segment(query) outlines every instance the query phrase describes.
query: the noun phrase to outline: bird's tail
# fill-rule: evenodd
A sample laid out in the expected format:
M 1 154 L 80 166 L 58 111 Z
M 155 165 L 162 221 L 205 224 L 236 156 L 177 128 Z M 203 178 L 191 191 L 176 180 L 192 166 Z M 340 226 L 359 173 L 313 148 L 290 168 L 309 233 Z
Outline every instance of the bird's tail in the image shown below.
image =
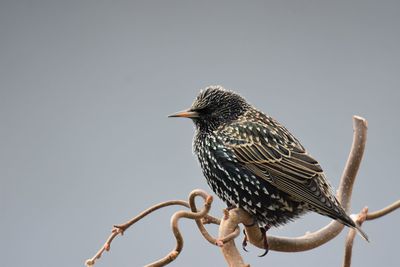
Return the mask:
M 363 231 L 359 225 L 355 222 L 355 227 L 354 227 L 357 231 L 360 236 L 365 240 L 368 242 L 369 242 L 369 238 L 367 234 Z
M 369 242 L 369 238 L 367 234 L 366 234 L 358 223 L 354 220 L 353 216 L 348 216 L 346 213 L 343 219 L 339 219 L 340 222 L 349 227 L 355 229 L 360 236 L 366 241 Z

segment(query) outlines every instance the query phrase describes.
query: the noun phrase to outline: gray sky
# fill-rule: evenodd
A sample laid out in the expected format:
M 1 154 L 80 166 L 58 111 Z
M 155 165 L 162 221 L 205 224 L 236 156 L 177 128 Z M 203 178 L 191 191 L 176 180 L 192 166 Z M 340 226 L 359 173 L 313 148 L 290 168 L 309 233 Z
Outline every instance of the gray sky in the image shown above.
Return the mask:
M 121 223 L 153 204 L 164 200 L 185 198 L 192 189 L 201 188 L 210 191 L 191 150 L 193 127 L 189 121 L 167 119 L 166 115 L 189 106 L 200 89 L 211 84 L 221 84 L 240 93 L 252 103 L 287 126 L 320 162 L 333 185 L 337 186 L 352 140 L 352 114 L 365 116 L 370 123 L 366 154 L 356 183 L 352 207 L 356 212 L 366 205 L 376 210 L 399 198 L 399 137 L 400 1 L 224 1 L 105 1 L 101 0 L 37 1 L 2 0 L 0 4 L 0 198 L 1 219 L 0 266 L 80 266 L 97 251 L 109 233 L 112 224 Z M 174 240 L 169 229 L 169 218 L 176 209 L 171 208 L 153 215 L 139 223 L 113 244 L 111 252 L 102 257 L 97 266 L 141 266 L 163 256 L 173 248 Z M 365 223 L 364 228 L 372 240 L 369 244 L 357 238 L 353 258 L 354 266 L 396 266 L 395 257 L 398 250 L 400 211 L 377 221 Z M 243 256 L 253 266 L 340 266 L 343 254 L 344 233 L 338 238 L 322 247 L 309 252 L 290 254 L 272 252 L 264 258 L 258 258 L 259 250 L 253 247 Z M 210 246 L 198 233 L 193 222 L 181 221 L 185 243 L 184 251 L 172 266 L 224 266 L 224 260 L 217 247 Z M 311 214 L 282 228 L 270 230 L 274 234 L 296 236 L 325 225 L 330 219 Z M 220 217 L 223 204 L 216 199 L 212 213 Z

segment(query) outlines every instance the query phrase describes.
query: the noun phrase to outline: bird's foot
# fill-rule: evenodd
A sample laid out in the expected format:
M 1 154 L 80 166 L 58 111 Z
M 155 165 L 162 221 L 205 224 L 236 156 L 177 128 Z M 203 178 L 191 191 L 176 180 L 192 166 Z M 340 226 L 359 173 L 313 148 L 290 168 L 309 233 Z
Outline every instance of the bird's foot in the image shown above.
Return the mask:
M 242 247 L 244 251 L 248 252 L 247 248 L 246 250 L 248 238 L 245 229 L 243 229 L 244 237 L 242 244 Z M 257 220 L 254 216 L 253 219 L 252 223 L 248 224 L 244 224 L 244 223 L 242 224 L 246 227 L 251 227 L 255 225 L 256 225 L 257 221 Z
M 266 251 L 262 254 L 258 256 L 260 257 L 264 257 L 269 251 L 269 246 L 267 236 L 267 232 L 270 228 L 271 227 L 267 225 L 267 226 L 263 227 L 265 228 L 260 228 L 261 231 L 263 235 L 263 247 L 265 250 Z

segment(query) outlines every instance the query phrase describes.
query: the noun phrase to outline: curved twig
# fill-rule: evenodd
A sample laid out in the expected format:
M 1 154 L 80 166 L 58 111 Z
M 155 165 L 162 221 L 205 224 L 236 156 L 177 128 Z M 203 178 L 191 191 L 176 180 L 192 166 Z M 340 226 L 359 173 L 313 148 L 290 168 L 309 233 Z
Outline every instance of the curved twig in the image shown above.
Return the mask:
M 205 224 L 211 224 L 220 225 L 221 221 L 221 220 L 215 217 L 208 215 L 206 216 L 202 219 L 202 223 Z
M 211 216 L 207 216 L 211 207 L 212 197 L 202 190 L 194 190 L 189 194 L 189 199 L 194 202 L 195 196 L 201 196 L 205 200 L 204 207 L 201 211 L 197 212 L 179 211 L 174 214 L 171 219 L 171 226 L 177 242 L 176 248 L 166 256 L 158 261 L 148 265 L 153 267 L 160 266 L 164 266 L 175 259 L 179 254 L 183 246 L 183 239 L 178 227 L 178 222 L 180 218 L 188 218 L 198 220 L 206 216 L 211 220 L 214 218 Z M 109 251 L 112 242 L 117 235 L 123 235 L 124 231 L 151 213 L 161 208 L 174 205 L 183 206 L 189 208 L 190 204 L 186 201 L 180 200 L 171 200 L 173 201 L 168 201 L 157 204 L 147 209 L 124 224 L 114 225 L 111 233 L 104 244 L 94 256 L 85 262 L 86 266 L 93 266 L 98 258 L 99 259 L 105 251 Z
M 241 209 L 236 208 L 225 212 L 227 212 L 221 221 L 219 229 L 219 236 L 225 236 L 233 232 L 240 223 L 243 223 L 243 218 L 249 216 L 248 213 Z M 225 259 L 230 267 L 241 267 L 250 266 L 245 264 L 243 259 L 235 244 L 234 239 L 224 244 L 225 245 L 221 247 L 221 251 Z
M 105 251 L 109 251 L 112 242 L 117 235 L 122 234 L 131 226 L 151 213 L 161 208 L 174 205 L 178 205 L 191 208 L 191 211 L 186 211 L 182 210 L 175 213 L 171 218 L 171 228 L 176 240 L 176 247 L 171 252 L 161 259 L 146 266 L 149 267 L 155 267 L 164 266 L 175 260 L 183 248 L 184 241 L 181 233 L 178 224 L 180 218 L 186 218 L 195 220 L 198 227 L 203 236 L 211 243 L 218 246 L 222 246 L 227 242 L 237 237 L 240 233 L 239 227 L 222 238 L 217 239 L 212 237 L 203 225 L 206 223 L 220 224 L 220 220 L 208 214 L 213 200 L 212 196 L 202 190 L 198 189 L 192 191 L 189 195 L 189 202 L 181 200 L 173 200 L 160 203 L 149 208 L 122 225 L 114 225 L 112 232 L 102 247 L 91 259 L 86 260 L 86 266 L 93 266 L 98 258 L 99 259 Z M 202 197 L 205 202 L 202 210 L 198 211 L 195 202 L 195 198 L 198 196 Z
M 234 231 L 220 238 L 215 238 L 209 234 L 207 230 L 204 225 L 210 223 L 219 225 L 221 221 L 221 220 L 218 219 L 212 216 L 207 214 L 207 215 L 200 219 L 196 219 L 195 221 L 197 225 L 200 232 L 207 241 L 212 244 L 221 247 L 227 242 L 234 239 L 235 238 L 240 234 L 240 230 L 239 226 L 236 227 Z M 189 204 L 192 212 L 197 212 L 197 208 L 195 202 L 195 196 L 191 194 L 189 197 Z M 204 194 L 202 197 L 204 198 Z
M 171 223 L 172 231 L 176 239 L 176 246 L 174 250 L 173 250 L 163 258 L 157 261 L 146 266 L 147 267 L 157 267 L 164 266 L 176 259 L 179 254 L 182 250 L 184 241 L 181 232 L 180 232 L 178 223 L 180 218 L 186 218 L 191 219 L 198 220 L 202 218 L 207 215 L 211 207 L 211 204 L 213 200 L 212 196 L 208 195 L 208 194 L 201 190 L 195 190 L 190 193 L 189 199 L 193 199 L 197 196 L 201 196 L 205 199 L 204 208 L 199 212 L 183 211 L 179 211 L 174 214 L 171 219 Z
M 370 213 L 367 214 L 366 220 L 373 220 L 379 218 L 388 214 L 399 208 L 400 208 L 400 200 L 397 200 L 397 201 L 386 207 L 380 210 Z
M 168 201 L 157 204 L 147 209 L 127 222 L 123 224 L 119 225 L 114 225 L 110 235 L 104 244 L 94 256 L 85 262 L 86 266 L 93 266 L 96 260 L 100 258 L 105 251 L 109 251 L 112 242 L 116 236 L 120 234 L 123 235 L 124 231 L 132 225 L 151 213 L 157 210 L 168 206 L 172 206 L 176 205 L 180 206 L 189 207 L 188 202 L 181 200 L 171 200 L 173 201 Z
M 346 238 L 345 249 L 345 253 L 343 261 L 343 267 L 350 267 L 351 263 L 352 254 L 352 250 L 356 233 L 356 229 L 350 229 L 348 234 Z M 357 216 L 355 220 L 357 224 L 361 226 L 366 219 L 367 218 L 368 208 L 366 207 L 361 210 L 361 211 Z
M 368 212 L 368 208 L 366 207 L 357 215 L 356 222 L 360 225 L 364 224 L 363 223 L 363 222 L 376 219 L 386 215 L 390 213 L 399 208 L 400 208 L 400 200 L 397 200 L 397 201 L 382 209 L 375 212 L 369 213 Z M 343 263 L 343 267 L 350 267 L 351 265 L 352 254 L 352 250 L 356 233 L 356 230 L 352 229 L 350 229 L 348 234 L 346 238 L 345 249 L 345 253 Z
M 214 245 L 219 245 L 218 240 L 212 236 L 211 236 L 207 230 L 204 226 L 204 219 L 206 219 L 207 217 L 208 222 L 215 222 L 215 218 L 209 215 L 207 215 L 200 219 L 196 219 L 195 221 L 198 228 L 200 232 L 206 240 L 210 243 Z M 189 204 L 192 212 L 197 212 L 197 208 L 195 202 L 195 197 L 191 195 L 189 197 Z

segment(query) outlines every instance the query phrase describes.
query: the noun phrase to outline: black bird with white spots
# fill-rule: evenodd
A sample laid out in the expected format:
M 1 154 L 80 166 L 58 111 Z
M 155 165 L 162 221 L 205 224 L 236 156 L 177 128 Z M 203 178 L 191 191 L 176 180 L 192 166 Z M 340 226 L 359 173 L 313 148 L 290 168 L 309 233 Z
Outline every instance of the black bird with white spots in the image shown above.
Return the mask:
M 349 227 L 356 228 L 364 239 L 368 240 L 367 236 L 353 220 L 347 215 L 335 196 L 318 162 L 312 157 L 307 152 L 297 139 L 282 125 L 274 119 L 258 110 L 251 105 L 242 97 L 236 93 L 218 86 L 211 86 L 201 91 L 189 109 L 175 114 L 169 117 L 186 117 L 192 119 L 196 127 L 196 131 L 193 144 L 194 151 L 198 158 L 208 184 L 219 198 L 223 200 L 229 207 L 239 207 L 245 210 L 254 217 L 260 227 L 270 227 L 282 225 L 297 218 L 309 211 L 313 211 L 336 220 Z

